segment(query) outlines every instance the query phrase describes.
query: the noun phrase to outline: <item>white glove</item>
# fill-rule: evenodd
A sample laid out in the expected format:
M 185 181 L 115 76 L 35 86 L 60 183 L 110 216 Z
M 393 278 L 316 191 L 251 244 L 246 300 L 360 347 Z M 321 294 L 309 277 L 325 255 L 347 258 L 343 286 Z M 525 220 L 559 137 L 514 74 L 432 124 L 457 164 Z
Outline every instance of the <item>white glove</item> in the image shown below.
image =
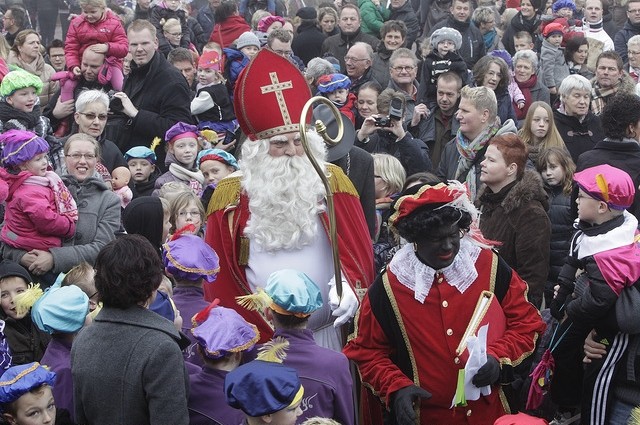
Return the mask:
M 329 285 L 330 288 L 328 296 L 329 300 L 329 304 L 332 311 L 332 316 L 337 317 L 337 318 L 334 322 L 334 327 L 339 327 L 348 322 L 355 314 L 359 305 L 358 299 L 347 281 L 343 279 L 342 282 L 342 300 L 338 296 L 336 286 L 335 277 L 330 280 Z

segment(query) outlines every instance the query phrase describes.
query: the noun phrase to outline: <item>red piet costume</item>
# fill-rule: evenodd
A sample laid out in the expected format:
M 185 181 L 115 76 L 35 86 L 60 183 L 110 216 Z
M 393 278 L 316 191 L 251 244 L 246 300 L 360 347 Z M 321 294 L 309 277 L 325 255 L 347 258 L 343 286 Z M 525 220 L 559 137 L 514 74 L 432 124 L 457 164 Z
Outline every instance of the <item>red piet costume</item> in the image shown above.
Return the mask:
M 298 131 L 301 126 L 298 122 L 303 106 L 310 97 L 310 91 L 302 74 L 287 59 L 267 50 L 262 50 L 242 72 L 235 86 L 234 100 L 239 123 L 245 133 L 252 139 L 267 139 L 276 135 Z M 260 341 L 264 342 L 271 338 L 273 331 L 272 327 L 260 313 L 239 307 L 235 298 L 252 292 L 247 278 L 246 269 L 249 262 L 250 240 L 243 234 L 250 216 L 248 196 L 242 191 L 241 173 L 235 173 L 219 183 L 208 206 L 205 241 L 215 249 L 220 258 L 221 270 L 215 283 L 205 286 L 205 297 L 208 301 L 218 297 L 222 306 L 235 309 L 248 321 L 256 325 L 260 331 Z M 353 291 L 361 297 L 374 278 L 373 255 L 367 226 L 357 193 L 352 183 L 339 167 L 327 164 L 330 185 L 334 198 L 341 267 L 345 277 Z M 320 215 L 323 230 L 329 234 L 329 224 L 327 214 Z M 286 217 L 282 217 L 282 225 L 286 227 Z M 320 286 L 328 282 L 317 282 Z M 308 258 L 311 264 L 315 258 Z
M 405 245 L 394 257 L 387 268 L 369 289 L 360 307 L 354 336 L 343 350 L 346 356 L 357 363 L 363 383 L 371 391 L 364 399 L 365 415 L 372 414 L 366 423 L 377 425 L 375 407 L 392 407 L 392 395 L 400 389 L 416 385 L 431 393 L 433 397 L 419 401 L 419 424 L 490 424 L 509 410 L 499 384 L 513 381 L 513 369 L 534 351 L 537 336 L 544 331 L 545 326 L 537 310 L 526 298 L 527 284 L 493 251 L 480 247 L 467 236 L 460 241 L 460 250 L 450 265 L 441 270 L 432 269 L 418 258 L 411 244 Z M 458 356 L 457 351 L 484 290 L 494 294 L 480 324 L 488 324 L 487 353 L 498 360 L 501 369 L 499 383 L 492 386 L 490 395 L 468 402 L 468 406 L 451 408 L 460 369 L 464 369 L 468 356 L 466 348 Z M 390 220 L 393 224 L 427 204 L 449 205 L 472 214 L 476 213 L 460 202 L 467 193 L 451 185 L 440 184 L 435 186 L 425 186 L 414 196 L 406 196 L 398 201 L 397 210 Z M 392 410 L 390 423 L 395 423 L 395 414 Z M 376 403 L 375 396 L 383 403 Z

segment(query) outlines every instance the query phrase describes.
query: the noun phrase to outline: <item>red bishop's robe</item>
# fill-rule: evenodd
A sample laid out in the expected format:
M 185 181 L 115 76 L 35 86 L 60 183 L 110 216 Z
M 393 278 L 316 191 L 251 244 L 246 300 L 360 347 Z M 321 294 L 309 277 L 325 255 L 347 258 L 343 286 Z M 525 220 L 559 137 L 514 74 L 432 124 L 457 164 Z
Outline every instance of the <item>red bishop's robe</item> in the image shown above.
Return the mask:
M 241 191 L 241 175 L 232 175 L 222 180 L 217 187 L 209 204 L 205 240 L 216 252 L 220 259 L 220 272 L 212 285 L 205 285 L 205 299 L 211 301 L 216 298 L 220 299 L 220 305 L 234 309 L 249 322 L 255 324 L 260 332 L 260 342 L 267 342 L 273 334 L 273 328 L 260 313 L 239 307 L 235 297 L 251 294 L 251 290 L 245 272 L 249 254 L 249 239 L 244 236 L 244 230 L 250 215 L 247 195 Z M 361 299 L 366 289 L 374 279 L 374 269 L 372 245 L 368 229 L 357 193 L 352 183 L 344 173 L 341 168 L 327 163 L 327 170 L 330 174 L 329 181 L 334 198 L 341 269 L 354 292 Z M 324 230 L 329 234 L 329 222 L 327 213 L 322 213 L 321 218 Z
M 491 424 L 509 410 L 499 385 L 493 385 L 491 394 L 476 401 L 468 401 L 468 406 L 450 409 L 456 389 L 458 370 L 464 368 L 468 354 L 466 349 L 461 357 L 456 355 L 456 350 L 469 323 L 482 291 L 495 292 L 496 296 L 482 324 L 489 323 L 487 353 L 498 359 L 504 372 L 529 356 L 534 349 L 537 336 L 544 331 L 545 325 L 536 309 L 526 298 L 526 283 L 502 260 L 492 250 L 482 249 L 475 263 L 478 276 L 463 293 L 449 284 L 443 274 L 438 271 L 423 304 L 416 300 L 414 291 L 401 283 L 389 269 L 378 277 L 367 293 L 360 307 L 355 335 L 344 349 L 345 355 L 357 363 L 364 386 L 372 390 L 384 405 L 391 407 L 391 395 L 402 388 L 414 385 L 420 386 L 432 394 L 432 398 L 421 402 L 419 416 L 421 425 Z M 491 327 L 501 329 L 502 337 L 492 338 Z M 368 402 L 375 406 L 375 400 L 369 395 Z M 370 425 L 377 422 L 370 419 Z

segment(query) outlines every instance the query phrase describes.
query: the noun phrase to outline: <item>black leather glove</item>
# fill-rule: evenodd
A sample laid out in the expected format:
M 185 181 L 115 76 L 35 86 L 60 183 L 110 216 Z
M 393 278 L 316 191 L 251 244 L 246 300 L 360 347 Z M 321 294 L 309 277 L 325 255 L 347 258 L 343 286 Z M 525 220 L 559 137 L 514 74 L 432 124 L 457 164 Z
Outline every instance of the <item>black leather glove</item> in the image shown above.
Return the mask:
M 472 379 L 472 383 L 479 388 L 486 386 L 495 384 L 499 380 L 500 374 L 500 365 L 497 359 L 491 355 L 487 355 L 487 362 L 480 368 L 476 374 Z
M 409 386 L 396 391 L 392 396 L 393 401 L 392 403 L 393 409 L 396 419 L 397 425 L 416 425 L 417 417 L 414 407 L 414 402 L 419 402 L 420 398 L 429 399 L 432 395 L 428 391 L 416 386 Z

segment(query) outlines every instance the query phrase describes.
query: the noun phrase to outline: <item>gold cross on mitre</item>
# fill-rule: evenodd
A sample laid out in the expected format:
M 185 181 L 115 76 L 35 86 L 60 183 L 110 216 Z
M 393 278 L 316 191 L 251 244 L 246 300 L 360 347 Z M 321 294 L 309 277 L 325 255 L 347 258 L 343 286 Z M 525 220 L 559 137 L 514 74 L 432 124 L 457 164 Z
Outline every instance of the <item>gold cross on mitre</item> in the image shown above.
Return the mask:
M 272 84 L 260 87 L 262 95 L 263 94 L 275 92 L 279 108 L 285 125 L 291 125 L 292 121 L 286 104 L 283 92 L 285 90 L 292 89 L 293 85 L 291 80 L 283 82 L 279 82 L 278 77 L 276 72 L 269 72 L 270 79 Z

